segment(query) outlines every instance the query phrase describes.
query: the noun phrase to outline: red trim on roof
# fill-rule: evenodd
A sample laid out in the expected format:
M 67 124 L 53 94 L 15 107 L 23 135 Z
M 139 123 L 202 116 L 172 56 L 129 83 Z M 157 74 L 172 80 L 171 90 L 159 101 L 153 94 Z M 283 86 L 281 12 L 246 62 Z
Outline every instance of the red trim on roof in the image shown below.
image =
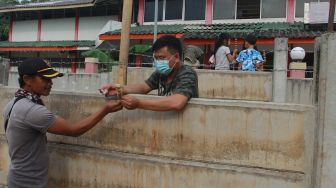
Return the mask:
M 76 51 L 78 47 L 0 47 L 0 51 Z
M 213 45 L 214 43 L 214 39 L 185 39 L 184 42 L 185 44 L 202 45 Z M 298 39 L 289 39 L 288 42 L 290 44 L 314 44 L 315 39 L 313 38 L 300 38 Z M 154 36 L 152 35 L 154 34 L 131 34 L 129 38 L 129 39 L 134 40 L 152 40 Z M 120 40 L 120 35 L 116 34 L 112 35 L 106 34 L 104 34 L 99 36 L 100 41 L 101 40 Z M 271 39 L 259 39 L 257 40 L 257 44 L 266 44 L 273 45 L 274 43 L 274 38 L 269 38 Z M 244 41 L 243 39 L 231 39 L 231 45 L 242 45 Z M 183 38 L 183 34 L 158 34 L 158 38 L 165 35 L 172 35 L 178 38 Z
M 212 39 L 188 39 L 184 40 L 184 43 L 190 45 L 206 45 L 210 44 L 210 45 L 214 44 L 215 41 Z M 304 38 L 300 39 L 289 39 L 288 42 L 290 44 L 314 44 L 314 41 L 316 41 L 312 38 Z M 257 44 L 261 44 L 265 45 L 266 44 L 273 45 L 274 43 L 274 39 L 272 38 L 270 39 L 259 39 L 257 40 Z M 231 40 L 231 45 L 242 45 L 244 41 L 243 39 L 239 39 L 235 40 Z
M 154 38 L 154 35 L 152 34 L 130 34 L 129 39 L 134 40 L 150 40 Z M 101 40 L 120 40 L 121 38 L 122 37 L 118 34 L 114 35 L 104 34 L 102 35 L 100 35 L 99 38 Z M 183 36 L 183 34 L 178 33 L 176 34 L 158 34 L 158 38 L 159 38 L 166 35 L 171 35 L 176 37 L 177 38 L 182 38 Z
M 313 44 L 315 43 L 315 39 L 311 38 L 305 38 L 301 39 L 289 39 L 288 42 L 290 44 Z

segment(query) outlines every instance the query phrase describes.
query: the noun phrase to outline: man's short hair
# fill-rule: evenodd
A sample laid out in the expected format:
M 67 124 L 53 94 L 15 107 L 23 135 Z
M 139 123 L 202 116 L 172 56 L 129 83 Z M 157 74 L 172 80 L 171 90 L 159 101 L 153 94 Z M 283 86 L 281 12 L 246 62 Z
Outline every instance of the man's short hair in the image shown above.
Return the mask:
M 182 45 L 180 41 L 180 40 L 173 36 L 167 35 L 165 36 L 163 36 L 156 40 L 152 48 L 153 52 L 154 52 L 162 48 L 167 47 L 169 52 L 172 54 L 179 53 L 180 59 L 182 58 Z
M 257 40 L 257 39 L 254 34 L 248 34 L 245 38 L 245 39 L 249 44 L 254 45 L 256 44 Z

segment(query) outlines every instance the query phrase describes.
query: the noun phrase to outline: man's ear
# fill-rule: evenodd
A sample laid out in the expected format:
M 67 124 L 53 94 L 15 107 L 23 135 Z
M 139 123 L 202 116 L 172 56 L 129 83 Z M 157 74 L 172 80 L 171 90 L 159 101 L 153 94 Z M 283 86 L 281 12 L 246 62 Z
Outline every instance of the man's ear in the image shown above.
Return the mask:
M 33 77 L 28 75 L 24 75 L 23 78 L 23 80 L 26 86 L 31 86 L 32 79 Z

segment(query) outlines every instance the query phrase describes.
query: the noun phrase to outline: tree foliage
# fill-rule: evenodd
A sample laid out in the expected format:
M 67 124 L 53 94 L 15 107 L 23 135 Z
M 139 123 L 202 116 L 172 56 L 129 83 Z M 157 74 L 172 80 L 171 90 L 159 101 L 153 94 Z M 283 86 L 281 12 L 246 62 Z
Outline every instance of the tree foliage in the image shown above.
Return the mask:
M 9 6 L 20 4 L 21 3 L 17 0 L 0 0 L 0 7 Z

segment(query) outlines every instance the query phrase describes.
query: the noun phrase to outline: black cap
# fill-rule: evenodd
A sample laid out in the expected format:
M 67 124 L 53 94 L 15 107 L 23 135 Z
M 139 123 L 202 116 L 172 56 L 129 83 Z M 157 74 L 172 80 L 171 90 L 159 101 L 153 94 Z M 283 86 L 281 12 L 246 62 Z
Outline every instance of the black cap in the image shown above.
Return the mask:
M 63 75 L 63 73 L 61 73 L 53 69 L 49 63 L 41 58 L 27 58 L 29 59 L 25 59 L 18 67 L 18 71 L 20 76 L 27 75 L 38 75 L 47 78 L 51 78 L 62 77 Z
M 256 44 L 257 38 L 252 34 L 248 34 L 245 38 L 245 42 L 246 40 L 249 44 L 254 45 Z

